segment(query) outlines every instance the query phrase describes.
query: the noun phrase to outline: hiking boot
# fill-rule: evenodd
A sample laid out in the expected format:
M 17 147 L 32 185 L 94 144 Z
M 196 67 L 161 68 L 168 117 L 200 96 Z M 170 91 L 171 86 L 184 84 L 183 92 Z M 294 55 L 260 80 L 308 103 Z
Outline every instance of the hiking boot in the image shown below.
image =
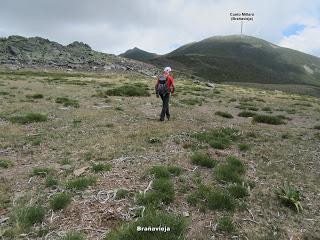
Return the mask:
M 160 118 L 160 121 L 164 121 L 164 118 Z
M 170 120 L 170 115 L 168 116 L 166 116 L 168 121 Z

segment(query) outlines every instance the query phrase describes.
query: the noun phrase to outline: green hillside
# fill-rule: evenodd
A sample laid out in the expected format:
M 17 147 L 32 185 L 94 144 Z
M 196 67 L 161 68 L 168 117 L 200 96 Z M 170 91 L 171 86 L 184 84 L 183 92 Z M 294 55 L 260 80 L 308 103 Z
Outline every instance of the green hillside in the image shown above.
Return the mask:
M 294 50 L 280 47 L 264 40 L 248 36 L 233 35 L 231 36 L 219 36 L 208 38 L 198 42 L 194 42 L 183 46 L 165 55 L 150 59 L 147 61 L 159 66 L 170 65 L 175 69 L 180 71 L 187 72 L 210 81 L 219 82 L 241 82 L 271 84 L 303 84 L 320 86 L 320 59 L 316 57 Z
M 127 58 L 136 60 L 145 62 L 153 58 L 155 58 L 159 56 L 159 55 L 142 50 L 136 47 L 135 48 L 127 50 L 125 53 L 119 55 Z

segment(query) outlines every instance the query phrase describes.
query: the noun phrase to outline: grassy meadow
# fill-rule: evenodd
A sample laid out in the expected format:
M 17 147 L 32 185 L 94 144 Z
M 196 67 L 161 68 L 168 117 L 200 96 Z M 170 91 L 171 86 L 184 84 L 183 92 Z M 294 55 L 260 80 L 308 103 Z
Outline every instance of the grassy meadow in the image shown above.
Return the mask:
M 176 78 L 176 93 L 170 100 L 171 121 L 160 122 L 161 100 L 154 95 L 155 79 L 133 74 L 100 74 L 8 71 L 2 69 L 0 76 L 0 236 L 4 239 L 149 239 L 251 239 L 255 240 L 284 239 L 320 239 L 320 187 L 319 183 L 320 159 L 320 100 L 316 97 L 218 84 L 213 89 L 203 84 L 195 84 L 189 79 Z M 171 232 L 136 232 L 136 226 L 170 226 Z

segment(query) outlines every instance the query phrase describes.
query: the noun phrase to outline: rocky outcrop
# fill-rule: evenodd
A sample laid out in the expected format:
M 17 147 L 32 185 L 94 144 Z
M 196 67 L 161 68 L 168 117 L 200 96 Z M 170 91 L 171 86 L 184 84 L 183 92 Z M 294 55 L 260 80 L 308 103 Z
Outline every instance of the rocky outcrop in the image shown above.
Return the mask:
M 39 37 L 27 38 L 19 36 L 11 36 L 7 38 L 0 38 L 0 64 L 12 69 L 25 68 L 40 68 L 65 69 L 69 71 L 73 70 L 103 72 L 135 72 L 150 76 L 155 75 L 158 71 L 158 69 L 152 65 L 134 60 L 128 59 L 111 54 L 102 53 L 92 50 L 88 44 L 76 41 L 66 46 Z

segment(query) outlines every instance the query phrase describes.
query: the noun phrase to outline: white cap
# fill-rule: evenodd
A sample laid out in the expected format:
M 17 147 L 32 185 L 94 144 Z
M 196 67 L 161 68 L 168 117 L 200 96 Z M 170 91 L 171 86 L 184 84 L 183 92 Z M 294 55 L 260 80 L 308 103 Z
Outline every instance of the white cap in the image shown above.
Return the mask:
M 163 71 L 168 73 L 172 71 L 171 67 L 166 67 L 163 69 L 165 70 Z

